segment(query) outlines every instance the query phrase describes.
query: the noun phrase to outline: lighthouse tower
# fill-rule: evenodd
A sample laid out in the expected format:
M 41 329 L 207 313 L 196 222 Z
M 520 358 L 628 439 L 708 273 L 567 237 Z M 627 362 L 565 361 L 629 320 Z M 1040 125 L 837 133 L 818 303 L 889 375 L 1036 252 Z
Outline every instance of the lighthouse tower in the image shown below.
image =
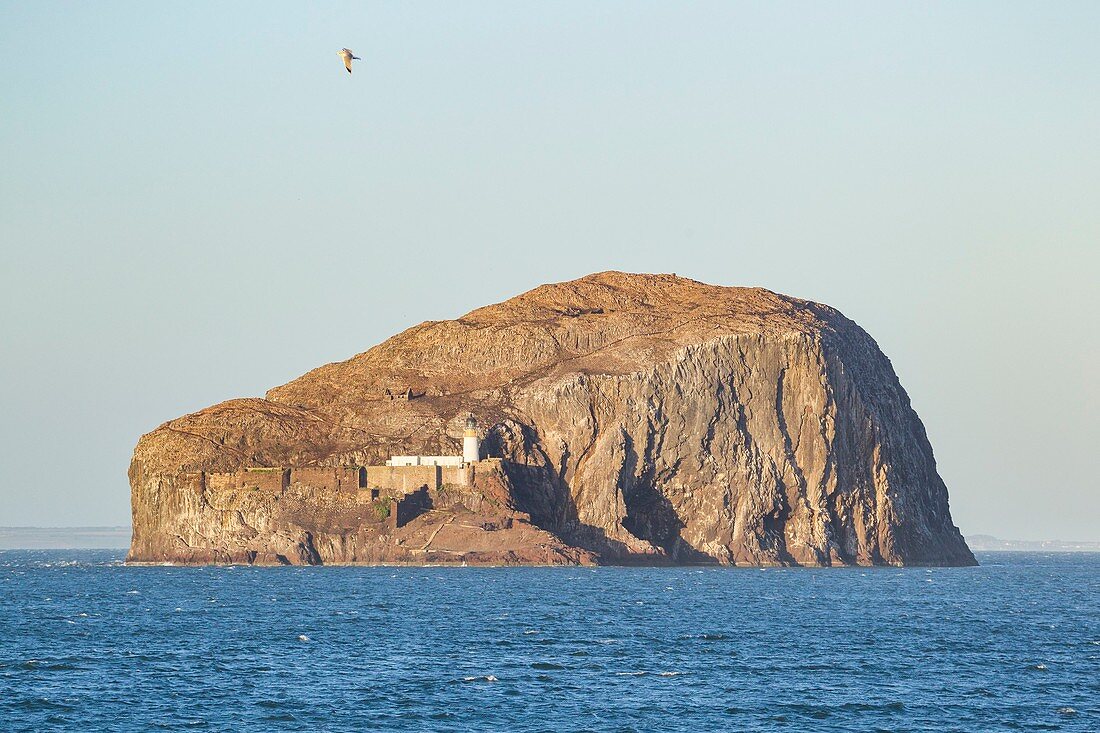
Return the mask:
M 463 461 L 466 463 L 472 463 L 480 460 L 480 450 L 476 419 L 471 415 L 466 419 L 463 441 Z

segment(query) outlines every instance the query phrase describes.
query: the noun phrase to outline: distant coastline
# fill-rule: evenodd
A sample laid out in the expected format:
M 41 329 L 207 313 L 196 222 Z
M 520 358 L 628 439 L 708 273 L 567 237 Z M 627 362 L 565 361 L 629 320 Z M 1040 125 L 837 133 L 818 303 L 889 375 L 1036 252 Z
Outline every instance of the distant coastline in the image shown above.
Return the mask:
M 0 527 L 0 550 L 29 549 L 128 549 L 131 537 L 131 526 L 103 526 L 99 527 Z M 1039 551 L 1062 552 L 1100 552 L 1100 542 L 1093 541 L 1041 540 L 1017 540 L 1003 539 L 989 535 L 978 534 L 966 536 L 966 541 L 972 550 L 979 552 Z
M 102 527 L 0 527 L 0 550 L 25 549 L 29 550 L 48 549 L 128 549 L 131 537 L 131 528 L 127 526 L 110 526 Z
M 1085 552 L 1100 552 L 1100 542 L 1090 541 L 1042 540 L 1008 540 L 989 535 L 970 535 L 965 538 L 967 543 L 972 550 L 978 552 L 1019 551 Z

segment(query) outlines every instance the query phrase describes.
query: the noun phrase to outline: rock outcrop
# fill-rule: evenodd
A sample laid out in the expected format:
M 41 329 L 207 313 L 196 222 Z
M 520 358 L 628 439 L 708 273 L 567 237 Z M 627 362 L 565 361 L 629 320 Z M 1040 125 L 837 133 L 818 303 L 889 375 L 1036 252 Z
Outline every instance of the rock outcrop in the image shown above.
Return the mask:
M 257 399 L 234 400 L 166 423 L 140 439 L 130 467 L 134 534 L 129 560 L 144 562 L 249 562 L 714 563 L 744 565 L 967 565 L 975 561 L 949 514 L 947 489 L 939 476 L 925 430 L 885 356 L 866 332 L 831 307 L 758 289 L 718 287 L 670 275 L 637 275 L 609 272 L 542 287 L 454 320 L 422 323 L 347 361 L 323 366 Z M 293 484 L 277 493 L 218 490 L 195 483 L 194 475 L 252 467 L 378 465 L 391 455 L 461 454 L 461 422 L 472 412 L 487 429 L 482 452 L 504 460 L 469 485 L 433 497 L 432 508 L 398 528 L 372 522 L 366 498 Z

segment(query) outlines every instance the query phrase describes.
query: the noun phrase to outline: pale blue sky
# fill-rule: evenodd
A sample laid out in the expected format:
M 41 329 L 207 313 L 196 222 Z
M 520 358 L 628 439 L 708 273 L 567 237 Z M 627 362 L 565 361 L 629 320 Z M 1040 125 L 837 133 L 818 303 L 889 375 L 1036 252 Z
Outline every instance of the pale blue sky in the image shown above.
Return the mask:
M 130 518 L 126 468 L 136 438 L 170 418 L 234 396 L 257 395 L 324 362 L 346 358 L 421 320 L 449 318 L 535 286 L 607 269 L 683 274 L 712 283 L 758 286 L 835 305 L 868 330 L 891 359 L 928 430 L 962 531 L 1022 538 L 1100 539 L 1100 486 L 1098 482 L 1100 318 L 1100 3 L 616 3 L 487 3 L 0 3 L 0 525 L 126 524 Z M 344 45 L 363 57 L 350 77 L 335 54 Z

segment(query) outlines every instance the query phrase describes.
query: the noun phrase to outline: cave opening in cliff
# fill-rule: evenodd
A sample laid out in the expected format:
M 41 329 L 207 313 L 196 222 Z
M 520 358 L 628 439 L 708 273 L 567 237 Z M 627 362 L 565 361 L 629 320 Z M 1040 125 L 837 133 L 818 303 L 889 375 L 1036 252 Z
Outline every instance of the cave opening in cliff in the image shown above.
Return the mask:
M 668 499 L 659 493 L 651 484 L 634 484 L 623 495 L 627 515 L 623 519 L 623 526 L 633 535 L 669 551 L 679 538 L 679 530 L 684 526 L 677 516 Z
M 715 558 L 690 546 L 681 536 L 681 531 L 685 526 L 670 501 L 652 483 L 640 482 L 624 487 L 623 496 L 626 512 L 622 522 L 625 529 L 635 536 L 663 549 L 671 560 L 677 562 L 711 564 L 716 562 Z

